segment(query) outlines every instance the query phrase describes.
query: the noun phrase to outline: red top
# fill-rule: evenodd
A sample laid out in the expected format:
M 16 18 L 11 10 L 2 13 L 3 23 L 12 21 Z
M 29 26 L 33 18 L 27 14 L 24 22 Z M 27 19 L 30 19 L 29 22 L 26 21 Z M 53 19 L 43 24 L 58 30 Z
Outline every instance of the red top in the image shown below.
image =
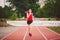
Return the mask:
M 33 14 L 31 13 L 29 13 L 27 19 L 29 21 L 33 20 Z

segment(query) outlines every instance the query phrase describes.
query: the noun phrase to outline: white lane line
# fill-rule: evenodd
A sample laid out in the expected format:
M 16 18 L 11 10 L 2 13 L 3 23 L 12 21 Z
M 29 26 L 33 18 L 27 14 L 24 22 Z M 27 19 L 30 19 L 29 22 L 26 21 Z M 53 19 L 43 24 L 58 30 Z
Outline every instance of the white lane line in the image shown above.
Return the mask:
M 9 36 L 13 33 L 17 31 L 18 29 L 19 31 L 19 28 L 17 29 L 16 30 L 12 32 L 0 39 L 1 40 L 2 40 Z
M 27 27 L 25 34 L 23 38 L 23 40 L 25 40 L 26 36 L 28 32 L 28 28 Z
M 58 35 L 60 35 L 60 34 L 46 27 L 44 28 Z
M 47 38 L 38 27 L 36 27 L 39 32 L 44 38 L 45 40 L 49 40 Z

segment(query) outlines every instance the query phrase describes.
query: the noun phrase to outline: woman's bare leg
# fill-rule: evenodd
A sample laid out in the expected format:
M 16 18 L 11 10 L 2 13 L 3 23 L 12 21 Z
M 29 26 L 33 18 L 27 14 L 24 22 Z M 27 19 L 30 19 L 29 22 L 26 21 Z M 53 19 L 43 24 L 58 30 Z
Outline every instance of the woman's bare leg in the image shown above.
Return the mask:
M 29 36 L 33 36 L 32 35 L 30 32 L 30 28 L 31 30 L 30 25 L 29 23 L 28 28 Z
M 30 24 L 28 24 L 28 31 L 30 34 Z

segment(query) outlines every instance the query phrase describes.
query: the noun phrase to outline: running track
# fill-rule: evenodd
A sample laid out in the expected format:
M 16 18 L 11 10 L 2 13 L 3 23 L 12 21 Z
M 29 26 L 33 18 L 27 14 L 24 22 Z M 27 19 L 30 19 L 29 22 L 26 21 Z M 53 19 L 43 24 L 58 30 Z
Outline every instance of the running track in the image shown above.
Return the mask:
M 45 27 L 39 27 L 35 26 L 37 27 L 31 27 L 31 30 L 32 36 L 31 38 L 28 34 L 27 27 L 21 27 L 18 29 L 12 32 L 6 36 L 1 39 L 2 40 L 60 40 L 60 34 L 56 34 L 58 33 L 52 31 L 49 29 Z

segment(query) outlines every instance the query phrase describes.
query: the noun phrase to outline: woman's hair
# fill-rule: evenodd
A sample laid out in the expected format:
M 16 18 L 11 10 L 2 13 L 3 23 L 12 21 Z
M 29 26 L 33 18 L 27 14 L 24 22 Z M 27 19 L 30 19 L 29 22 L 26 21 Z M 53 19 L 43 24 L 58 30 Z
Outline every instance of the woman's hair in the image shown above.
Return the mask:
M 25 9 L 27 10 L 25 11 L 29 13 L 30 8 L 32 10 L 30 7 L 29 9 Z

